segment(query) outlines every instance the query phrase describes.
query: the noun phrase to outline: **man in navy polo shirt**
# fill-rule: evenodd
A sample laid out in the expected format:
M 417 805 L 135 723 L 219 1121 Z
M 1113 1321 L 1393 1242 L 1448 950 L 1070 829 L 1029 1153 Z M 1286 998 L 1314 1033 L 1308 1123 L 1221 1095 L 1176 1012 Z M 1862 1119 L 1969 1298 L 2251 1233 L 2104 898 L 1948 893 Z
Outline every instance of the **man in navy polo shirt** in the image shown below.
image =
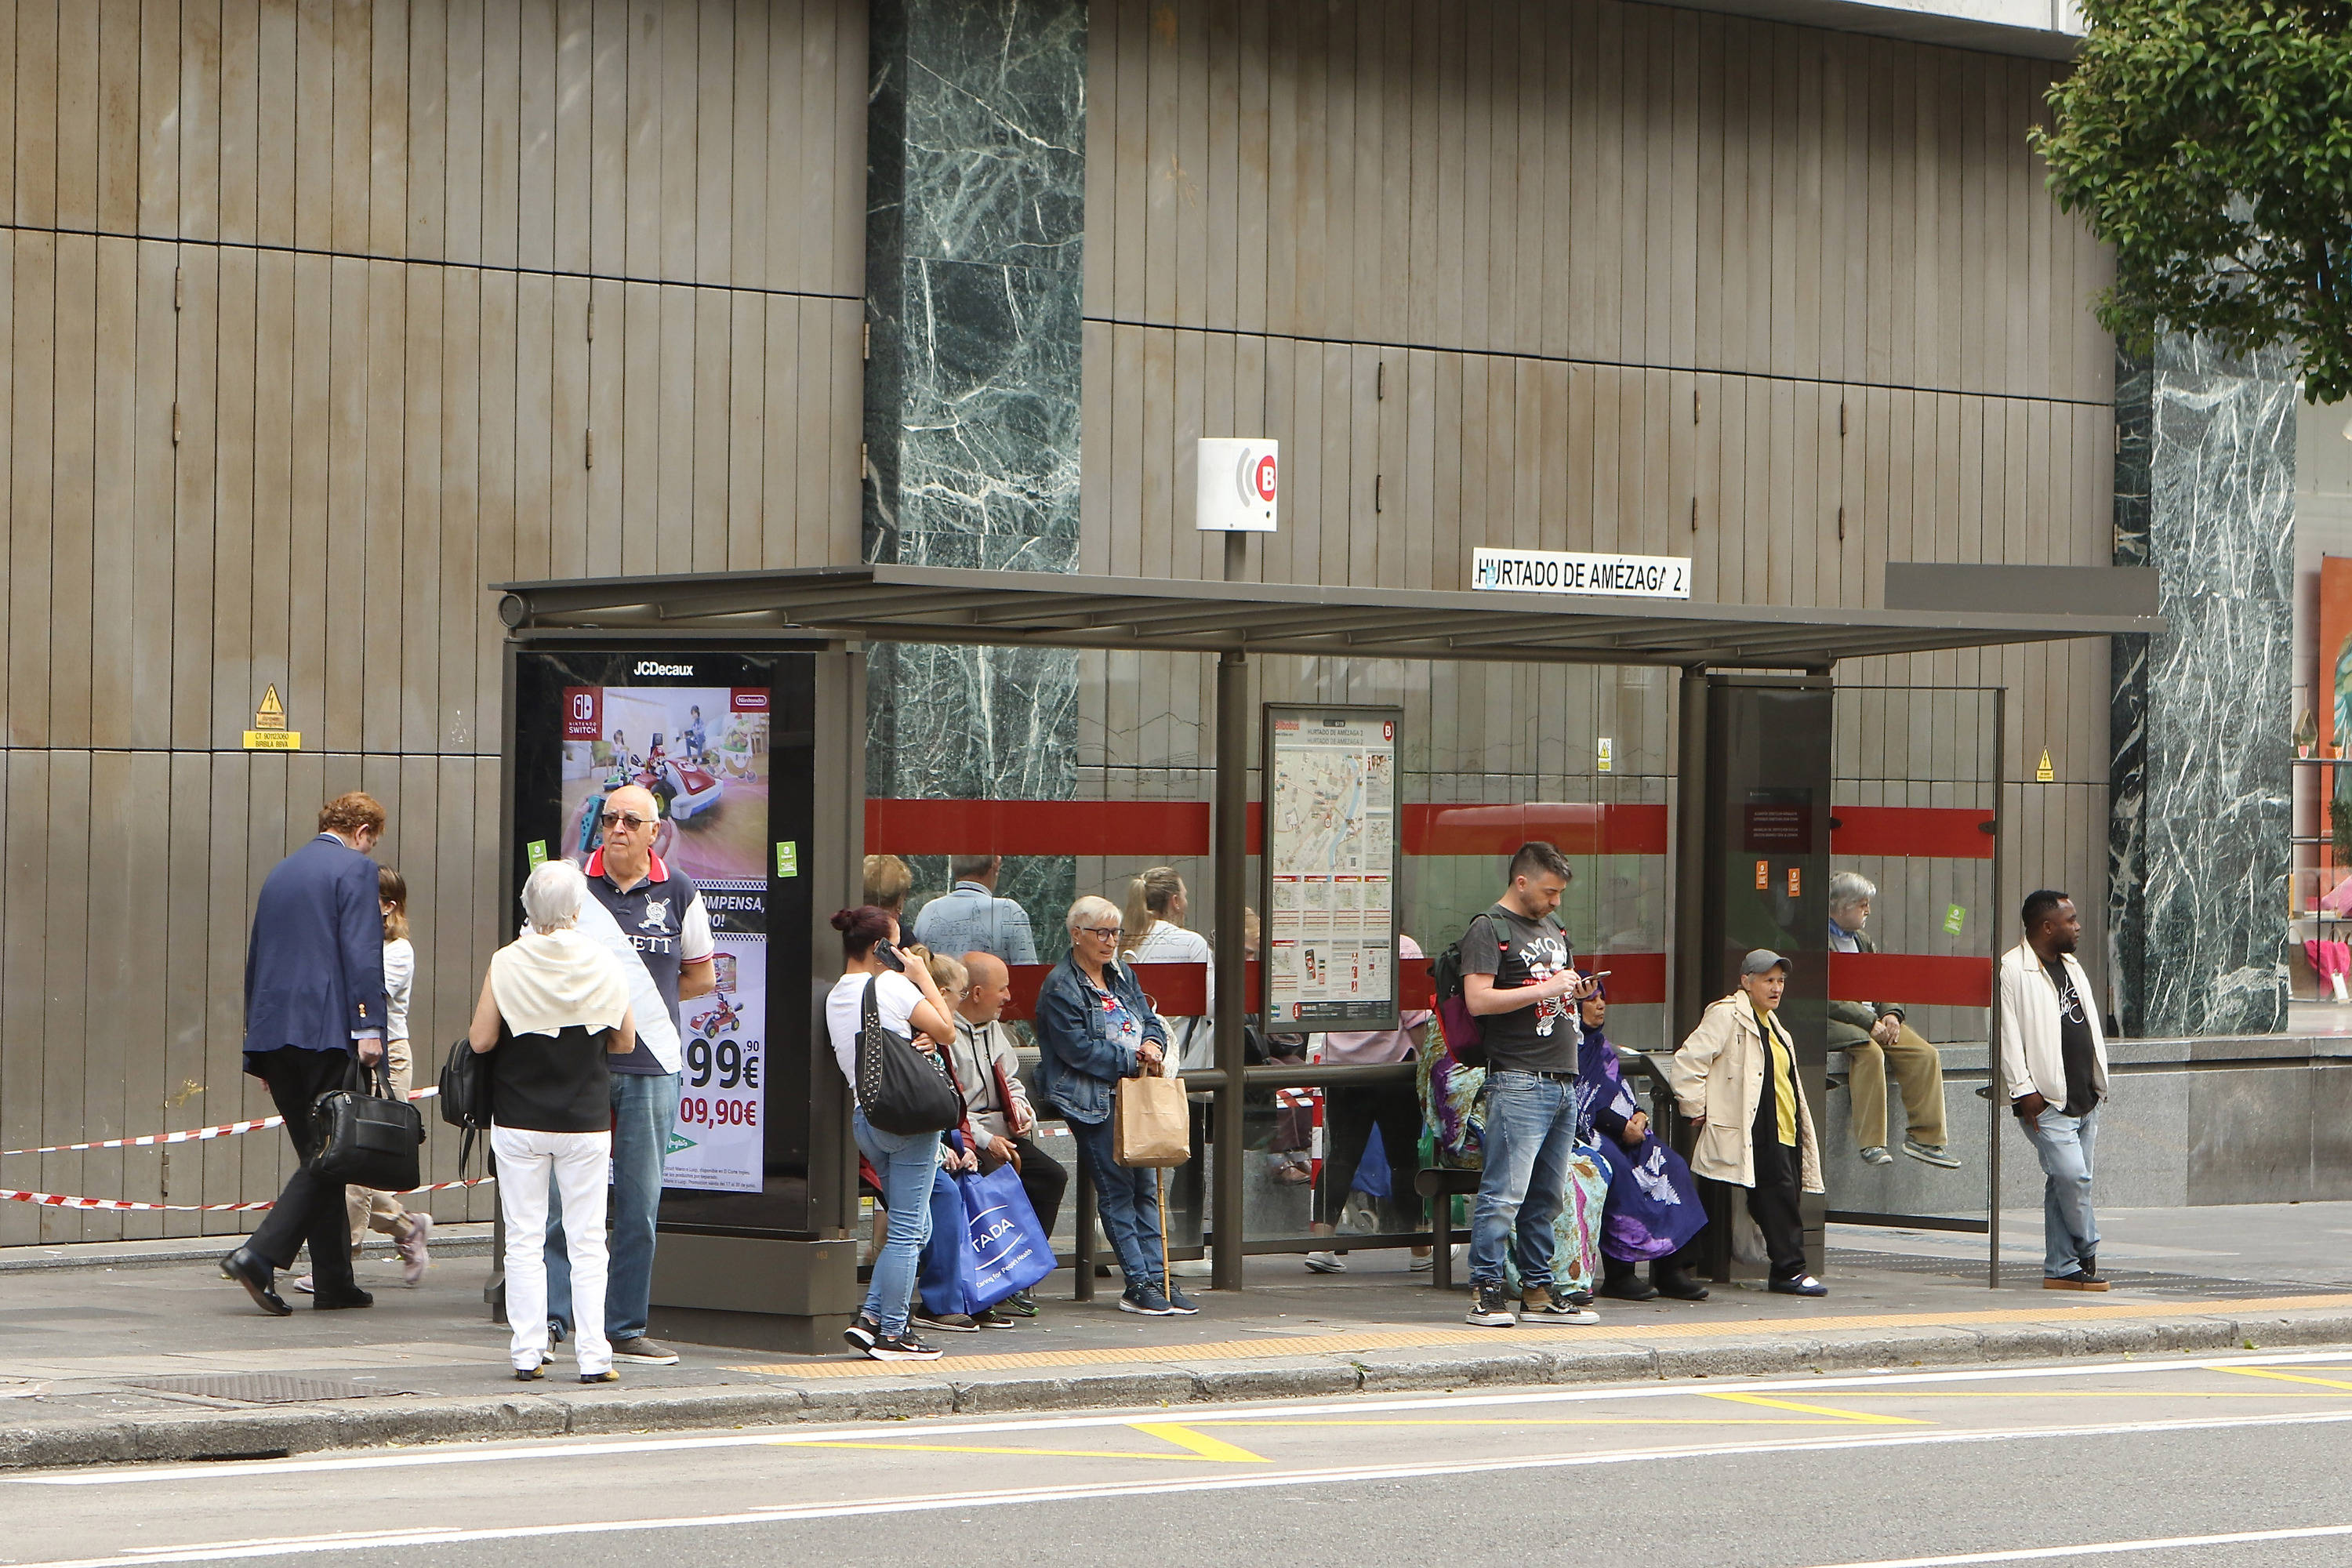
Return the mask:
M 651 853 L 658 810 L 652 793 L 634 784 L 613 791 L 601 803 L 604 846 L 590 857 L 585 871 L 593 900 L 580 911 L 579 929 L 621 958 L 638 1028 L 634 1053 L 610 1061 L 614 1181 L 605 1306 L 606 1330 L 615 1361 L 673 1365 L 677 1353 L 647 1337 L 656 1228 L 665 1158 L 678 1106 L 682 1058 L 677 1021 L 680 1004 L 715 990 L 714 946 L 706 909 L 692 880 Z M 571 1331 L 571 1281 L 560 1222 L 550 1226 L 546 1247 L 549 1313 L 555 1340 Z

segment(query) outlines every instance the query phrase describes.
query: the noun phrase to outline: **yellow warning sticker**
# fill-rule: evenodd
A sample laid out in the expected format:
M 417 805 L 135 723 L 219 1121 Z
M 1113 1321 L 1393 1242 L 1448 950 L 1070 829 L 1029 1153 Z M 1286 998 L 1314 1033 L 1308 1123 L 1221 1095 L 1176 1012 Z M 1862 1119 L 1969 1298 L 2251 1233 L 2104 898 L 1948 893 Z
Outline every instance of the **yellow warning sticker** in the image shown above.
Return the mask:
M 2054 771 L 2049 751 L 2045 746 L 2042 752 L 2036 771 L 2036 782 L 2047 784 L 2054 782 Z

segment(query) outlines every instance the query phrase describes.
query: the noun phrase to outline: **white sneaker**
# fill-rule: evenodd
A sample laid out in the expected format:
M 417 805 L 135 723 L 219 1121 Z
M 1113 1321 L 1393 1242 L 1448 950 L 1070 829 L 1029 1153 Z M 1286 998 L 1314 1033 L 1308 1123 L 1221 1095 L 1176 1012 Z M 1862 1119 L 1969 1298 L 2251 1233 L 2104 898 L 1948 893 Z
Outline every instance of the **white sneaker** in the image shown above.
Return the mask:
M 1433 1257 L 1425 1255 L 1417 1255 L 1411 1258 L 1409 1265 L 1409 1270 L 1416 1273 L 1432 1271 L 1433 1261 Z
M 1329 1250 L 1305 1255 L 1304 1263 L 1307 1269 L 1321 1274 L 1335 1274 L 1346 1272 L 1348 1265 Z

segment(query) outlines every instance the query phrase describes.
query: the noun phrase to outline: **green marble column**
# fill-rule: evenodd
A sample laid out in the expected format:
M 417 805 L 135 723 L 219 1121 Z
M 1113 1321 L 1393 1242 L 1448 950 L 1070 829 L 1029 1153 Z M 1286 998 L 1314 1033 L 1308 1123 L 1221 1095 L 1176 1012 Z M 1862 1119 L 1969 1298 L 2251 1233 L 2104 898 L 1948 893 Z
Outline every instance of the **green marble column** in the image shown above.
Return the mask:
M 871 23 L 866 415 L 865 552 L 869 561 L 1066 573 L 1077 565 L 1087 9 L 1083 0 L 875 0 Z M 1061 650 L 894 646 L 878 648 L 870 667 L 869 793 L 939 798 L 1062 798 L 1075 789 L 1076 655 Z M 1060 931 L 1074 873 L 1067 860 L 1015 862 L 1003 889 L 1028 904 L 1041 941 Z
M 2152 361 L 2118 354 L 2116 564 L 2156 566 L 2168 629 L 2160 637 L 2116 637 L 2113 655 L 2109 922 L 2115 1010 L 2126 1035 L 2152 1037 L 2266 1033 L 2286 1026 L 2287 883 L 2290 865 L 2289 705 L 2292 652 L 2296 383 L 2276 354 L 2230 360 L 2194 339 L 2173 335 L 2158 343 Z

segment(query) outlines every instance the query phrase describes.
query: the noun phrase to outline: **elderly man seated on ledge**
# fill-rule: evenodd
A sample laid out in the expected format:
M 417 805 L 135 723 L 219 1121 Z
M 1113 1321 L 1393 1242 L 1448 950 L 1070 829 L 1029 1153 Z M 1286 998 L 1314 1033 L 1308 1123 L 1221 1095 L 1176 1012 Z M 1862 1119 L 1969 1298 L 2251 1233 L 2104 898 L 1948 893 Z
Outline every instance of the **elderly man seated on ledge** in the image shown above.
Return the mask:
M 1848 1055 L 1851 1129 L 1864 1162 L 1876 1166 L 1893 1163 L 1888 1148 L 1886 1074 L 1891 1063 L 1901 1089 L 1907 1125 L 1903 1152 L 1934 1166 L 1956 1170 L 1961 1163 L 1948 1152 L 1943 1072 L 1938 1051 L 1908 1026 L 1899 1005 L 1834 1001 L 1828 1003 L 1828 1045 Z M 1875 952 L 1875 945 L 1864 931 L 1877 890 L 1869 879 L 1850 870 L 1833 873 L 1829 883 L 1829 946 L 1839 952 Z

